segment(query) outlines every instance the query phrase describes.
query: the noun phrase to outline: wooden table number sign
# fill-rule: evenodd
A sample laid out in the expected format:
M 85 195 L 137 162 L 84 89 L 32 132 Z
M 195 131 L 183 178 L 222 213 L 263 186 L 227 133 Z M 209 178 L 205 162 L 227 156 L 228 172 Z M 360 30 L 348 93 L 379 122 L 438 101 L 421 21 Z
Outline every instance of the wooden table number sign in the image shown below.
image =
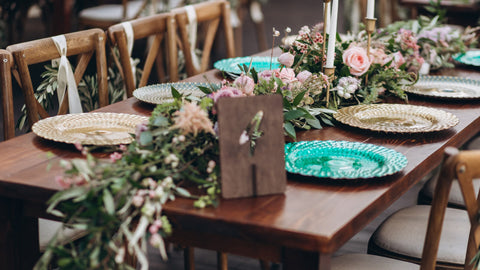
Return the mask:
M 284 193 L 286 188 L 286 177 L 284 153 L 283 108 L 281 96 L 277 95 L 230 98 L 221 98 L 217 104 L 219 135 L 222 195 L 223 198 L 235 198 Z

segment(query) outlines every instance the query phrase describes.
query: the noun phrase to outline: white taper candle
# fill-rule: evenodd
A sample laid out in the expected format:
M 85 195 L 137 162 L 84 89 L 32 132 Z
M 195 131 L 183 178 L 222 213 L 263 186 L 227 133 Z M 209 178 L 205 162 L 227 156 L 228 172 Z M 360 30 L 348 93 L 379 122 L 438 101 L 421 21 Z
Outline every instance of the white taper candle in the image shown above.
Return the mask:
M 325 67 L 329 68 L 333 68 L 334 66 L 335 47 L 336 37 L 337 24 L 338 12 L 338 0 L 333 0 L 331 14 L 331 18 L 330 22 L 328 46 L 327 54 L 326 65 Z
M 375 17 L 374 13 L 375 9 L 375 0 L 368 0 L 367 5 L 367 13 L 366 18 L 369 19 L 374 19 Z

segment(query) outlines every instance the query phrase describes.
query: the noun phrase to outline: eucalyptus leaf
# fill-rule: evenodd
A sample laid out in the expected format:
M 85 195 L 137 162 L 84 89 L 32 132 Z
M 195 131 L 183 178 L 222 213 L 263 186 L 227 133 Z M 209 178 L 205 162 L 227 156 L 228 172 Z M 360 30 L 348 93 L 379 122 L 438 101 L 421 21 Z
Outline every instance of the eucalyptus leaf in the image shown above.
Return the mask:
M 115 212 L 115 205 L 114 200 L 112 195 L 108 189 L 104 189 L 103 194 L 103 200 L 105 208 L 106 209 L 108 214 L 113 215 Z
M 304 116 L 305 114 L 305 112 L 301 110 L 293 110 L 285 112 L 284 113 L 284 121 L 288 121 L 292 120 L 297 119 Z
M 145 131 L 140 134 L 140 136 L 139 141 L 141 145 L 147 145 L 151 144 L 153 139 L 152 132 L 150 131 Z
M 284 122 L 284 129 L 288 136 L 294 139 L 295 141 L 296 139 L 296 132 L 294 127 L 290 122 L 286 122 L 285 124 Z

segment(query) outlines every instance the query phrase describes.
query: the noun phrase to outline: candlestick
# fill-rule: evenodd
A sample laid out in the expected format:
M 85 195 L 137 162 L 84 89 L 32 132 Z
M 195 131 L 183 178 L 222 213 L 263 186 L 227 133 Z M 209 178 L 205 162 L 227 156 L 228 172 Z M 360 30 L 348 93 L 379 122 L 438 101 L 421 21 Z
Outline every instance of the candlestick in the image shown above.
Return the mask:
M 327 85 L 326 102 L 326 107 L 328 108 L 329 103 L 329 99 L 330 95 L 331 85 L 334 79 L 335 67 L 325 67 L 324 70 L 324 74 L 327 75 L 329 81 Z
M 326 45 L 326 40 L 327 32 L 329 32 L 330 11 L 330 1 L 332 0 L 324 0 L 324 20 L 323 39 L 323 46 L 320 64 L 321 64 L 321 70 L 323 67 L 323 60 L 325 55 Z
M 375 4 L 375 0 L 368 0 L 367 5 L 367 13 L 366 17 L 367 19 L 371 19 L 375 18 L 374 12 L 375 8 L 374 9 Z
M 336 40 L 337 21 L 338 15 L 338 0 L 333 0 L 332 7 L 330 25 L 329 39 L 328 46 L 326 65 L 325 67 L 331 68 L 334 67 L 335 44 Z

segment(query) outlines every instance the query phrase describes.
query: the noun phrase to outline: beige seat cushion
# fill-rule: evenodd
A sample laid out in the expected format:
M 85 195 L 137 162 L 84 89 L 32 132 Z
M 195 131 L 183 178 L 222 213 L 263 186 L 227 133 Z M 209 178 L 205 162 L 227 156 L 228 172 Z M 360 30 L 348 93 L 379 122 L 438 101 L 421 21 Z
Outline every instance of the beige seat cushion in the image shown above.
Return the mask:
M 364 254 L 345 254 L 332 259 L 331 269 L 334 270 L 372 270 L 379 269 L 383 270 L 387 269 L 392 270 L 417 270 L 420 268 L 419 265 L 402 261 L 374 255 Z
M 430 211 L 430 206 L 424 205 L 419 205 L 403 209 L 395 213 L 384 221 L 380 227 L 376 230 L 372 236 L 373 243 L 386 250 L 394 253 L 420 259 L 422 254 L 425 236 L 428 224 L 428 219 Z M 443 226 L 437 260 L 440 262 L 452 263 L 462 265 L 464 264 L 469 233 L 470 225 L 466 211 L 452 208 L 447 208 Z
M 456 179 L 452 182 L 452 186 L 450 192 L 449 199 L 449 203 L 452 205 L 458 206 L 460 207 L 464 207 L 464 201 L 460 188 L 458 181 Z M 433 198 L 433 195 L 437 181 L 436 177 L 431 178 L 433 179 L 428 180 L 428 181 L 423 188 L 421 192 L 425 196 L 429 198 Z M 478 191 L 480 188 L 480 179 L 473 179 L 474 190 L 475 190 L 478 195 Z
M 120 22 L 123 18 L 123 9 L 122 5 L 118 4 L 106 4 L 92 7 L 81 10 L 79 14 L 79 18 L 91 20 L 103 21 L 107 22 L 116 21 Z M 141 8 L 144 0 L 136 0 L 132 1 L 127 1 L 127 20 L 134 18 Z M 166 6 L 161 0 L 157 4 L 156 10 L 163 11 L 175 8 L 183 5 L 183 0 L 171 0 Z
M 58 230 L 62 227 L 62 223 L 60 222 L 49 220 L 39 218 L 39 224 L 38 222 L 39 232 L 39 246 L 40 252 L 44 252 L 49 242 Z M 80 230 L 69 229 L 65 229 L 59 236 L 60 243 L 65 243 L 76 240 L 85 235 L 84 231 Z
M 112 21 L 121 21 L 123 18 L 123 9 L 122 5 L 118 4 L 106 4 L 84 9 L 79 13 L 79 18 L 92 20 L 107 21 L 107 22 Z M 133 18 L 141 8 L 143 0 L 139 0 L 137 1 L 129 1 L 127 4 L 127 19 Z

